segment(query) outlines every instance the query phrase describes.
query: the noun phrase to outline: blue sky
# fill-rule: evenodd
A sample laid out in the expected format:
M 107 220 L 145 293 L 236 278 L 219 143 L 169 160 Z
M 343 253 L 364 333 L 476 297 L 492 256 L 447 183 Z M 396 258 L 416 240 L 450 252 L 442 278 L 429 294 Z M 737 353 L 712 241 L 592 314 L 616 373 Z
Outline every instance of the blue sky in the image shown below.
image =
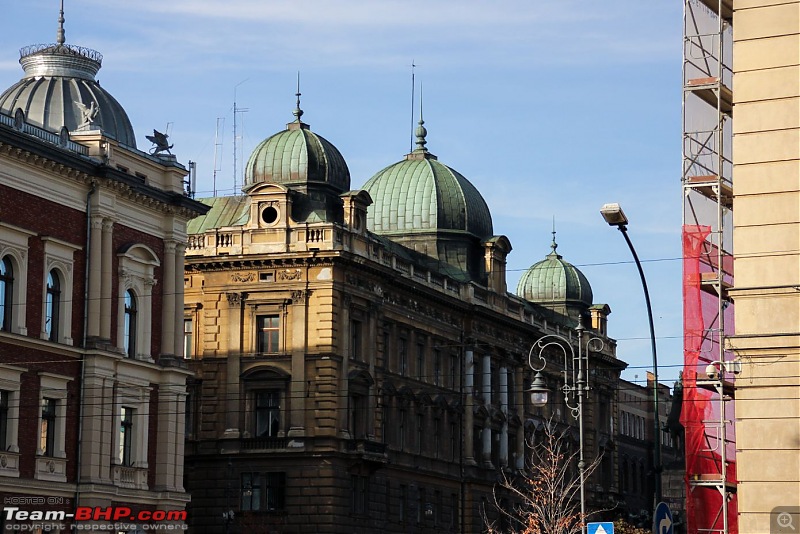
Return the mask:
M 321 0 L 301 1 L 225 0 L 139 0 L 132 2 L 65 0 L 67 43 L 94 48 L 105 56 L 98 80 L 128 110 L 142 151 L 150 147 L 144 136 L 168 127 L 178 160 L 198 162 L 198 195 L 208 195 L 212 188 L 216 119 L 224 117 L 217 190 L 233 192 L 233 100 L 248 111 L 238 117 L 244 161 L 256 144 L 291 122 L 297 72 L 301 73 L 303 120 L 340 149 L 350 167 L 353 189 L 409 151 L 411 132 L 411 62 L 422 85 L 429 150 L 469 179 L 483 194 L 492 212 L 495 233 L 508 236 L 514 249 L 508 260 L 509 290 L 514 290 L 521 272 L 548 254 L 554 216 L 560 253 L 584 272 L 592 284 L 595 301 L 610 304 L 609 334 L 618 340 L 618 356 L 632 365 L 624 378 L 642 380 L 651 363 L 646 313 L 638 275 L 622 236 L 603 222 L 598 209 L 606 202 L 621 202 L 631 222 L 629 232 L 645 268 L 653 302 L 661 381 L 672 384 L 682 359 L 680 230 L 681 48 L 681 1 L 481 0 Z M 22 76 L 17 50 L 25 45 L 55 41 L 59 0 L 30 0 L 5 3 L 5 28 L 0 37 L 0 85 L 7 88 Z

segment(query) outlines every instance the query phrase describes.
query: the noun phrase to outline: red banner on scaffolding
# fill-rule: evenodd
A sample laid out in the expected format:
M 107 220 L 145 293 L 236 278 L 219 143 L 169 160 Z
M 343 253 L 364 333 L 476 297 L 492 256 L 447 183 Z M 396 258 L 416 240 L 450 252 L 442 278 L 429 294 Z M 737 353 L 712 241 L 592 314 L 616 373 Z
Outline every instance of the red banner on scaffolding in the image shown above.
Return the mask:
M 733 534 L 738 533 L 736 495 L 724 490 L 736 486 L 735 443 L 733 425 L 725 421 L 733 421 L 733 403 L 721 398 L 720 391 L 707 385 L 706 367 L 719 361 L 724 353 L 720 345 L 724 336 L 733 333 L 733 311 L 727 300 L 720 305 L 722 283 L 716 282 L 717 293 L 705 290 L 704 280 L 721 280 L 726 283 L 732 282 L 732 258 L 718 250 L 708 239 L 712 229 L 708 226 L 684 225 L 683 230 L 683 285 L 684 341 L 683 402 L 681 418 L 685 431 L 686 493 L 687 534 L 703 534 L 711 532 L 727 532 Z M 729 495 L 727 526 L 723 521 L 723 499 Z

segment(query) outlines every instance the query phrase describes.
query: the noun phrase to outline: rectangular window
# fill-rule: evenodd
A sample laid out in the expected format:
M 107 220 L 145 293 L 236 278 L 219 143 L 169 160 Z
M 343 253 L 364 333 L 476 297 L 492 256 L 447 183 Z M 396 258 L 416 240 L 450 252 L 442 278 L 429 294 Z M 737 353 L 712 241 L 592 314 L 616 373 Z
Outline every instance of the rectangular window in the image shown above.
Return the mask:
M 425 488 L 418 488 L 418 501 L 416 519 L 416 523 L 422 523 L 423 515 L 427 510 L 428 505 L 426 497 L 426 492 Z
M 515 378 L 513 369 L 509 369 L 507 372 L 507 403 L 509 409 L 514 409 L 516 406 L 516 399 Z
M 190 318 L 184 318 L 184 359 L 191 359 L 193 355 L 193 320 Z
M 351 358 L 362 362 L 362 325 L 361 321 L 351 321 Z
M 350 399 L 350 425 L 351 437 L 356 438 L 362 438 L 366 436 L 367 432 L 367 397 L 360 394 L 351 394 Z
M 441 438 L 442 421 L 439 417 L 434 420 L 434 455 L 436 458 L 440 458 Z
M 122 407 L 121 412 L 119 434 L 119 447 L 118 460 L 121 465 L 126 466 L 133 466 L 133 456 L 132 452 L 133 444 L 133 423 L 134 411 L 132 408 Z
M 258 511 L 262 509 L 262 480 L 259 473 L 242 473 L 241 500 L 241 505 L 240 509 L 243 511 Z
M 450 369 L 449 373 L 450 387 L 454 389 L 459 388 L 461 382 L 459 369 L 458 355 L 454 353 L 450 355 Z
M 425 371 L 425 345 L 422 343 L 417 343 L 417 379 L 421 381 L 425 380 L 427 377 Z
M 406 340 L 405 338 L 398 338 L 398 363 L 399 371 L 402 376 L 406 376 L 408 371 L 408 357 L 407 353 Z
M 275 353 L 279 352 L 279 343 L 280 321 L 279 316 L 275 315 L 262 315 L 256 317 L 257 327 L 257 352 L 262 353 Z
M 364 515 L 368 513 L 369 480 L 367 476 L 355 475 L 351 475 L 351 513 L 359 515 Z
M 453 493 L 451 496 L 451 513 L 450 518 L 451 516 L 450 526 L 451 530 L 458 530 L 460 522 L 459 519 L 459 501 L 458 494 Z
M 383 331 L 383 357 L 384 359 L 383 364 L 386 369 L 389 369 L 390 365 L 390 353 L 391 355 L 390 347 L 391 335 L 389 331 Z
M 408 515 L 408 492 L 407 485 L 401 483 L 400 488 L 400 500 L 399 515 L 399 519 L 401 523 L 407 521 Z
M 417 414 L 416 419 L 417 425 L 416 432 L 417 430 L 416 439 L 416 450 L 420 453 L 422 453 L 423 446 L 424 440 L 423 441 L 424 431 L 424 419 L 422 414 Z
M 4 390 L 0 390 L 0 451 L 4 451 L 8 449 L 9 441 L 8 429 L 9 427 L 9 404 L 10 392 Z
M 459 455 L 459 449 L 458 449 L 460 441 L 456 421 L 452 420 L 450 422 L 450 457 L 451 461 L 455 461 Z
M 57 399 L 43 399 L 40 435 L 40 449 L 43 455 L 52 457 L 54 455 L 55 441 L 55 431 Z
M 434 383 L 437 387 L 442 385 L 442 379 L 441 375 L 442 371 L 442 358 L 441 351 L 435 348 L 434 353 Z
M 283 472 L 271 472 L 266 474 L 265 495 L 265 503 L 267 511 L 281 511 L 285 509 L 286 479 L 286 474 Z
M 277 390 L 263 390 L 255 392 L 255 437 L 268 437 L 273 438 L 277 437 L 280 430 L 280 392 Z
M 397 428 L 398 443 L 400 450 L 403 450 L 405 445 L 406 412 L 405 410 L 400 410 L 399 415 L 398 427 Z

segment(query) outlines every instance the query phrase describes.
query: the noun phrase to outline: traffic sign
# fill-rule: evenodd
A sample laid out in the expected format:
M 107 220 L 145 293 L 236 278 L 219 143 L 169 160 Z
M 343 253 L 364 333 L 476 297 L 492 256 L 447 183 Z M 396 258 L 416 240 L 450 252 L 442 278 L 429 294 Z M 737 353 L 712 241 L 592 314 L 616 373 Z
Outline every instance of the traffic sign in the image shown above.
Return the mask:
M 653 519 L 653 534 L 673 534 L 673 519 L 672 514 L 667 504 L 661 501 L 656 507 Z
M 587 524 L 587 534 L 614 534 L 614 526 L 613 522 L 591 522 Z

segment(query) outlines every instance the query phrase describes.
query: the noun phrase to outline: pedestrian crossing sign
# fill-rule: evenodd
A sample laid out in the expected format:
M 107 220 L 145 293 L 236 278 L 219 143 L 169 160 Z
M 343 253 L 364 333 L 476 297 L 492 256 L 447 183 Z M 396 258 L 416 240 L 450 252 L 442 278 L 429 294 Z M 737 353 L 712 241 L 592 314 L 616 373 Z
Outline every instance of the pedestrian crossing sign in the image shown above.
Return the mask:
M 587 524 L 587 534 L 614 534 L 614 526 L 613 522 L 594 522 Z

